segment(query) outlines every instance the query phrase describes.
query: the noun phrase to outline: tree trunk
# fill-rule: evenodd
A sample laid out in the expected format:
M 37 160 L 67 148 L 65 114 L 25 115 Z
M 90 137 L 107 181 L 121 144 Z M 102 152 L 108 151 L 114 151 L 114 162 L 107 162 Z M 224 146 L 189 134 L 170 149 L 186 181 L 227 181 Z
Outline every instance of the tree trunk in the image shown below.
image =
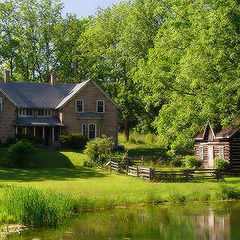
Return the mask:
M 126 140 L 127 141 L 129 141 L 129 124 L 127 119 L 124 119 L 124 132 Z

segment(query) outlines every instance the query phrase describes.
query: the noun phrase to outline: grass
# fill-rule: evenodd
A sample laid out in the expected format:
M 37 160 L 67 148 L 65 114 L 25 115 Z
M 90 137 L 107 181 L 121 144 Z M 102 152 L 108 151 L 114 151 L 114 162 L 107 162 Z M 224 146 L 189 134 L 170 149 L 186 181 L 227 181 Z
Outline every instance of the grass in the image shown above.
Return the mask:
M 52 224 L 71 214 L 93 209 L 120 206 L 129 206 L 137 204 L 152 204 L 170 202 L 180 202 L 240 199 L 240 178 L 229 178 L 224 181 L 209 181 L 181 183 L 151 183 L 135 178 L 120 174 L 83 167 L 83 162 L 86 157 L 81 152 L 66 150 L 40 150 L 31 160 L 35 168 L 22 169 L 6 168 L 0 168 L 0 222 L 18 222 L 30 224 Z M 7 156 L 7 149 L 0 149 L 0 160 L 3 161 Z M 153 144 L 143 144 L 142 148 L 146 149 L 157 146 Z M 131 149 L 137 148 L 141 144 L 130 144 L 126 146 Z M 42 166 L 37 170 L 36 166 Z

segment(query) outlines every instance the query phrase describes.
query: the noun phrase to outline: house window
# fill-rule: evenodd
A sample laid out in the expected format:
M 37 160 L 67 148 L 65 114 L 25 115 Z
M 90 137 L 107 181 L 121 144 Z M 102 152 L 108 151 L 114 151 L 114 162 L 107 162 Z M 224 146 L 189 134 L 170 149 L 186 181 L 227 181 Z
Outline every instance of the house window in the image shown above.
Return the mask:
M 24 117 L 28 116 L 28 117 L 33 115 L 33 113 L 32 109 L 19 109 L 18 111 L 18 115 L 22 117 Z
M 88 127 L 88 137 L 91 141 L 91 139 L 95 139 L 96 137 L 96 124 L 89 124 Z
M 2 105 L 2 98 L 0 98 L 0 110 L 1 112 L 3 108 Z
M 77 99 L 75 103 L 75 108 L 77 113 L 80 113 L 84 112 L 84 101 L 80 99 Z
M 105 102 L 102 100 L 97 100 L 97 113 L 104 113 L 105 111 Z
M 204 147 L 202 146 L 199 147 L 199 152 L 200 160 L 204 160 Z
M 224 159 L 225 155 L 224 157 L 224 146 L 219 146 L 219 158 L 220 158 Z
M 85 137 L 86 135 L 86 124 L 84 122 L 82 125 L 82 133 Z
M 38 109 L 37 111 L 37 115 L 40 116 L 44 117 L 48 117 L 52 116 L 52 111 L 47 109 Z

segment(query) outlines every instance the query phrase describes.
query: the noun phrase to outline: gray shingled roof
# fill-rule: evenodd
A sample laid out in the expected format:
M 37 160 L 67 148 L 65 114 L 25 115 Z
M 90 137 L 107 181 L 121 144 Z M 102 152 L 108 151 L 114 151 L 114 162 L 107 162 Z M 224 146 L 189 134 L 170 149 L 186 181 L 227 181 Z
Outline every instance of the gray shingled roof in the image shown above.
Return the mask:
M 76 88 L 78 89 L 85 85 L 86 81 L 79 84 L 58 84 L 54 86 L 48 83 L 42 83 L 20 82 L 10 82 L 6 83 L 4 82 L 0 82 L 0 90 L 6 95 L 20 108 L 29 108 L 48 109 L 52 109 L 56 107 L 59 103 L 67 97 L 75 92 L 74 89 Z
M 38 118 L 30 117 L 19 117 L 14 125 L 15 126 L 67 126 L 60 122 L 58 118 L 50 117 L 52 118 L 44 118 L 36 117 Z
M 83 114 L 77 117 L 77 119 L 101 119 L 104 117 L 99 115 L 98 115 L 94 113 L 85 113 L 87 114 Z

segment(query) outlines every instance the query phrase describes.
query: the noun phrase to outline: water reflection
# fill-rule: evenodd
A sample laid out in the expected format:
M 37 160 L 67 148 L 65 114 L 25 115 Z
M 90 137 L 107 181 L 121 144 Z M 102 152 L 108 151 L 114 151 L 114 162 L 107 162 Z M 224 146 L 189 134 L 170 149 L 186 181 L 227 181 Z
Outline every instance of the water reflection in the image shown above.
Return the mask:
M 73 240 L 77 239 L 81 240 L 104 239 L 118 240 L 122 239 L 137 240 L 145 239 L 149 240 L 153 239 L 166 240 L 201 240 L 234 240 L 240 239 L 240 223 L 239 219 L 240 213 L 240 203 L 234 202 L 235 203 L 213 204 L 209 205 L 205 204 L 195 204 L 180 206 L 181 205 L 167 206 L 137 207 L 128 209 L 120 209 L 108 211 L 101 211 L 94 213 L 87 213 L 75 219 L 68 220 L 63 224 L 55 228 L 32 229 L 20 236 L 15 235 L 7 238 L 10 239 L 44 239 L 53 240 L 57 239 L 68 240 Z

